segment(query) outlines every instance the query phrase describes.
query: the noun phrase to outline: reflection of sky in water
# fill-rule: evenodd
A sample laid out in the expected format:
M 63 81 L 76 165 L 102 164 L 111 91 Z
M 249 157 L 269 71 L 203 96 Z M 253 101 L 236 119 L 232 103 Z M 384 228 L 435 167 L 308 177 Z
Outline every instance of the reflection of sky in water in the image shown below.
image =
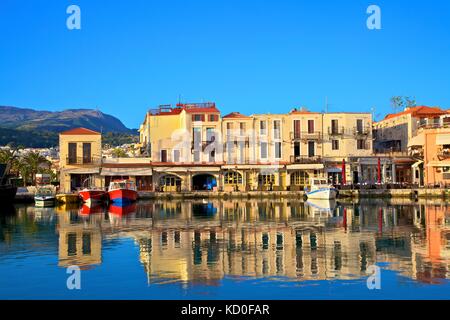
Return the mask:
M 310 206 L 293 200 L 149 202 L 141 202 L 130 212 L 94 208 L 92 216 L 76 208 L 41 209 L 18 206 L 14 215 L 4 211 L 0 218 L 0 298 L 16 298 L 47 299 L 51 298 L 216 299 L 372 299 L 416 298 L 445 299 L 449 297 L 448 267 L 450 256 L 449 208 L 442 204 L 412 203 L 387 204 L 382 201 L 364 201 L 359 204 L 345 203 L 332 204 L 320 203 Z M 66 266 L 76 264 L 82 268 L 82 291 L 70 291 L 66 289 Z M 381 290 L 368 290 L 366 269 L 373 263 L 381 267 Z

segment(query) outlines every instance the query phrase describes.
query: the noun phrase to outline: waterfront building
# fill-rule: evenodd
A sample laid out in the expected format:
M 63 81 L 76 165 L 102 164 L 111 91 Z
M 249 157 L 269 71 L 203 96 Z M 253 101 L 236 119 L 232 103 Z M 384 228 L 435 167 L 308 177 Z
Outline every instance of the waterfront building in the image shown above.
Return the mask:
M 372 118 L 370 113 L 320 113 L 303 110 L 294 110 L 286 114 L 269 114 L 245 115 L 238 112 L 233 112 L 221 118 L 220 112 L 212 102 L 202 104 L 179 104 L 175 107 L 165 105 L 155 110 L 148 112 L 140 129 L 141 149 L 143 154 L 149 156 L 152 162 L 154 185 L 162 191 L 186 191 L 210 189 L 228 191 L 239 190 L 243 191 L 262 190 L 303 190 L 309 183 L 310 177 L 329 177 L 332 182 L 341 183 L 343 161 L 348 167 L 345 180 L 349 183 L 359 183 L 372 179 L 364 172 L 364 166 L 372 155 Z
M 68 193 L 78 189 L 82 188 L 84 183 L 91 183 L 97 186 L 103 187 L 104 185 L 100 175 L 101 161 L 101 133 L 83 128 L 77 128 L 60 133 L 59 138 L 60 159 L 59 163 L 60 177 L 60 192 Z
M 390 165 L 387 166 L 388 174 L 391 176 L 390 181 L 396 183 L 401 183 L 414 184 L 422 186 L 424 184 L 423 173 L 424 169 L 421 157 L 417 157 L 418 153 L 411 153 L 412 142 L 423 127 L 430 127 L 438 125 L 442 116 L 447 115 L 446 111 L 437 107 L 419 106 L 407 108 L 401 112 L 387 115 L 384 119 L 373 124 L 374 141 L 374 153 L 378 156 L 385 157 L 390 160 Z
M 431 123 L 424 123 L 418 127 L 416 136 L 411 139 L 408 145 L 410 154 L 417 160 L 416 165 L 413 166 L 413 178 L 415 183 L 422 186 L 432 186 L 447 187 L 450 183 L 450 117 L 446 114 Z

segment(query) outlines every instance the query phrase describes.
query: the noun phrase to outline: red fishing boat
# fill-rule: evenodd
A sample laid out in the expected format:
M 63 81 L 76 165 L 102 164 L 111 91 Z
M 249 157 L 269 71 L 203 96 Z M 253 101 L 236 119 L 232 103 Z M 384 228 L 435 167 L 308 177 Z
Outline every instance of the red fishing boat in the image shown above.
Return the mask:
M 83 202 L 88 204 L 93 203 L 100 203 L 106 201 L 107 197 L 107 195 L 106 191 L 100 188 L 96 187 L 94 181 L 92 177 L 89 177 L 83 181 L 83 189 L 80 191 L 78 193 Z
M 108 193 L 110 201 L 118 205 L 124 205 L 132 203 L 136 201 L 138 196 L 137 189 L 134 181 L 128 180 L 118 180 L 116 181 L 112 181 L 109 186 Z
M 84 203 L 99 203 L 105 201 L 107 193 L 103 190 L 99 189 L 94 189 L 86 188 L 80 191 L 79 190 L 79 195 Z

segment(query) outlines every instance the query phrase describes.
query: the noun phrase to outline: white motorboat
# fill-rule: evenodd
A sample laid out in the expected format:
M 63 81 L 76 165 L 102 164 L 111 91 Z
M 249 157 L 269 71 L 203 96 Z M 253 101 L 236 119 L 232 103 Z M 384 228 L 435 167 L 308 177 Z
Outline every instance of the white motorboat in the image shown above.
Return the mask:
M 55 204 L 56 198 L 55 193 L 52 188 L 48 187 L 42 187 L 37 189 L 36 193 L 34 198 L 36 207 L 45 207 L 54 206 Z
M 310 199 L 336 199 L 337 195 L 337 189 L 328 183 L 327 179 L 321 178 L 311 178 L 310 182 L 310 189 L 306 191 L 306 196 Z

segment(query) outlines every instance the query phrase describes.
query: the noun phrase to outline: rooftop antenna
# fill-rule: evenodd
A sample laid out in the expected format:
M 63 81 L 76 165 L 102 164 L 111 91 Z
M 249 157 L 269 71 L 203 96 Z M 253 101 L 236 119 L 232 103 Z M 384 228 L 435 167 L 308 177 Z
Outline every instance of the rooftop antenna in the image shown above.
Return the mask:
M 326 95 L 325 100 L 325 113 L 328 113 L 328 109 L 329 105 L 328 101 L 328 97 Z

